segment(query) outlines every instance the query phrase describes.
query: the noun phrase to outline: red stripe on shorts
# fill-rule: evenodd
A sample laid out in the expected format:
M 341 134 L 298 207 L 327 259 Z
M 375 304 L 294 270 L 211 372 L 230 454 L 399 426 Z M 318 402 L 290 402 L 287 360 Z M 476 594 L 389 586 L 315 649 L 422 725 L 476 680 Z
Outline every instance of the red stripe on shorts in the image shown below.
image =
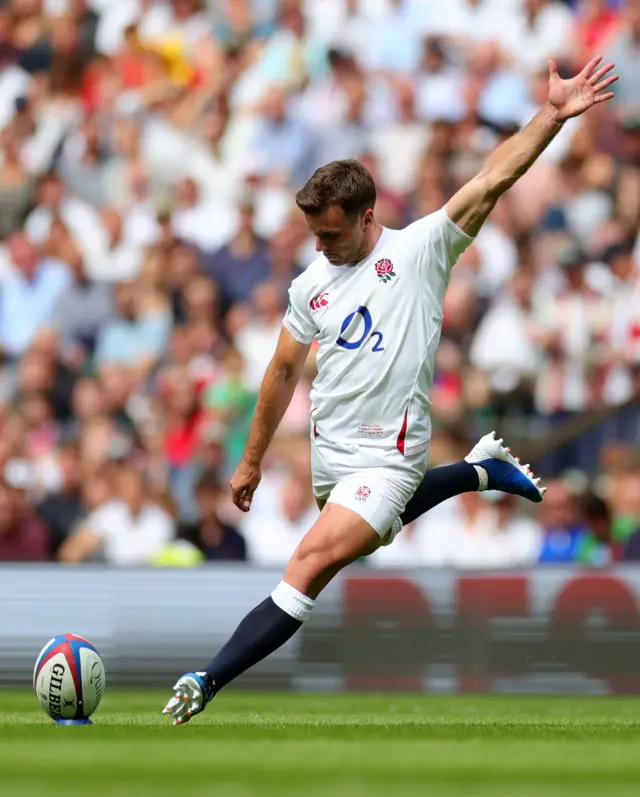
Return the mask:
M 405 449 L 405 441 L 407 429 L 408 421 L 408 410 L 407 410 L 404 417 L 403 424 L 397 439 L 397 448 L 404 457 Z

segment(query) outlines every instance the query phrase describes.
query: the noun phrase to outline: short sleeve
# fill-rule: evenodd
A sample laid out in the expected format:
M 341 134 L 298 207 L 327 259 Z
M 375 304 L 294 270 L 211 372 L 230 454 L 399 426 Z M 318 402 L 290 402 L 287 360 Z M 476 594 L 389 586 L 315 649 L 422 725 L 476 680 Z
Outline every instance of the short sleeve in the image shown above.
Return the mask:
M 474 239 L 462 231 L 447 215 L 445 208 L 441 209 L 413 223 L 406 229 L 420 246 L 422 251 L 421 264 L 422 268 L 431 268 L 437 265 L 447 271 L 451 269 L 465 250 L 470 246 Z
M 303 344 L 307 344 L 311 343 L 318 333 L 318 329 L 314 321 L 311 316 L 308 304 L 304 299 L 299 283 L 294 281 L 289 290 L 289 302 L 286 314 L 283 320 L 283 324 L 297 341 Z

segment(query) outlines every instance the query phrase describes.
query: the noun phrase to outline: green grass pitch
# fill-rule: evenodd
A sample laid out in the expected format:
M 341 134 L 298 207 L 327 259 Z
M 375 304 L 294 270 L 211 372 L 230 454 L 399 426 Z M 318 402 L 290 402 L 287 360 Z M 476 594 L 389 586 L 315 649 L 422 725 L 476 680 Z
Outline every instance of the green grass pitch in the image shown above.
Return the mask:
M 464 795 L 506 797 L 638 795 L 640 788 L 640 700 L 620 698 L 576 698 L 481 696 L 331 695 L 260 694 L 232 691 L 220 695 L 204 714 L 182 728 L 172 728 L 168 719 L 158 714 L 169 693 L 108 690 L 93 727 L 56 727 L 45 717 L 31 692 L 0 689 L 0 794 L 7 797 L 64 797 L 79 795 L 94 797 L 192 797 L 265 795 L 311 797 L 390 797 L 394 795 Z

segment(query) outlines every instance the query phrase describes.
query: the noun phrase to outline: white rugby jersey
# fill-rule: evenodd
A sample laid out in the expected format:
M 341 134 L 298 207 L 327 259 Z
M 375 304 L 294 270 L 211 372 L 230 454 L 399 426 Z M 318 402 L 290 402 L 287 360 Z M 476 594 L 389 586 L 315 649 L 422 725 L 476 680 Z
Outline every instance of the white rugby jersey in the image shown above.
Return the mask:
M 472 240 L 451 221 L 443 208 L 401 230 L 384 229 L 377 245 L 369 257 L 354 266 L 334 266 L 321 254 L 292 284 L 289 291 L 290 303 L 283 323 L 297 341 L 308 344 L 315 338 L 319 344 L 317 360 L 318 373 L 311 391 L 313 431 L 331 442 L 397 448 L 405 455 L 425 449 L 430 437 L 429 392 L 433 381 L 435 357 L 441 333 L 444 301 L 452 267 Z

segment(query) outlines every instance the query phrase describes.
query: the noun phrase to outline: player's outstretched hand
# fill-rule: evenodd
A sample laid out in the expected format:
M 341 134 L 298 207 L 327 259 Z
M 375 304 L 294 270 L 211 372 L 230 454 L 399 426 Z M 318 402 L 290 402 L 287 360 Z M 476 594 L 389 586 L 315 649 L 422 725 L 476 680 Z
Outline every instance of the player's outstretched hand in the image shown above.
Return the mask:
M 244 512 L 248 512 L 251 506 L 253 496 L 260 482 L 262 475 L 260 466 L 249 463 L 242 460 L 238 466 L 230 482 L 230 486 L 233 503 Z
M 614 97 L 614 93 L 604 90 L 618 80 L 618 74 L 608 75 L 614 67 L 614 63 L 609 63 L 597 69 L 602 60 L 602 56 L 594 56 L 577 76 L 566 80 L 560 79 L 556 62 L 552 59 L 548 59 L 549 73 L 549 101 L 557 110 L 559 121 L 563 121 L 582 114 L 595 104 L 606 101 Z

